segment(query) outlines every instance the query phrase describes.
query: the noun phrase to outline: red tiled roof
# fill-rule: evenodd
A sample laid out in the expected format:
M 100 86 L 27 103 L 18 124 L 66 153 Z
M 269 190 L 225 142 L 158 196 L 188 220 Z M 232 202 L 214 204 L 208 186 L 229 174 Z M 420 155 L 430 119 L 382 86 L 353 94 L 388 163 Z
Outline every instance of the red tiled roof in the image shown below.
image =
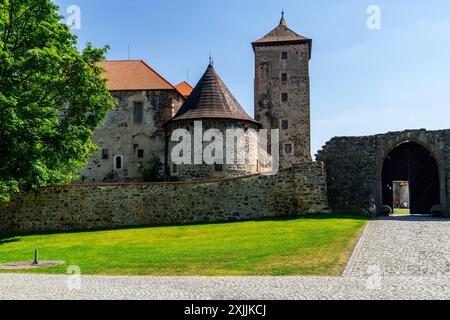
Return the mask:
M 183 81 L 175 86 L 175 87 L 180 94 L 185 98 L 188 98 L 189 96 L 193 90 L 193 88 L 185 81 Z
M 107 82 L 108 90 L 112 91 L 139 90 L 175 90 L 174 86 L 160 75 L 143 61 L 141 60 L 122 60 L 118 61 L 108 61 L 100 62 L 98 65 L 105 69 L 103 76 L 108 80 Z

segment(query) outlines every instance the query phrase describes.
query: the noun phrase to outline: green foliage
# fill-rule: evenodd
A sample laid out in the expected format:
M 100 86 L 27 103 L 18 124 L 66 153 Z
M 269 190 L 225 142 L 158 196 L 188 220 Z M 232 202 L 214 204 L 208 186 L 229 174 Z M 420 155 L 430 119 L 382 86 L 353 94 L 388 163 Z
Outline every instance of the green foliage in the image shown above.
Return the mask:
M 139 172 L 145 182 L 151 182 L 160 181 L 162 178 L 162 168 L 163 164 L 161 162 L 159 157 L 155 156 L 151 158 L 151 160 L 145 165 L 143 165 L 139 167 Z
M 80 53 L 77 47 L 77 38 L 73 35 L 57 13 L 58 7 L 49 0 L 0 0 L 0 201 L 7 201 L 13 191 L 35 189 L 48 184 L 68 183 L 75 179 L 77 170 L 85 165 L 87 157 L 97 149 L 92 140 L 93 130 L 104 120 L 106 113 L 113 105 L 105 81 L 101 76 L 102 69 L 95 64 L 103 59 L 108 47 L 101 49 L 95 48 L 90 44 Z
M 37 245 L 42 259 L 67 261 L 65 265 L 48 268 L 35 269 L 25 272 L 40 273 L 65 273 L 68 265 L 79 265 L 83 274 L 128 275 L 203 275 L 207 276 L 242 275 L 340 275 L 344 268 L 367 220 L 361 217 L 349 216 L 345 218 L 303 218 L 287 220 L 268 220 L 181 226 L 171 226 L 88 232 L 49 234 L 4 238 L 0 248 L 0 263 L 15 261 L 29 261 Z
M 10 195 L 15 192 L 17 192 L 19 191 L 18 186 L 16 181 L 0 181 L 0 204 L 6 202 L 10 200 Z

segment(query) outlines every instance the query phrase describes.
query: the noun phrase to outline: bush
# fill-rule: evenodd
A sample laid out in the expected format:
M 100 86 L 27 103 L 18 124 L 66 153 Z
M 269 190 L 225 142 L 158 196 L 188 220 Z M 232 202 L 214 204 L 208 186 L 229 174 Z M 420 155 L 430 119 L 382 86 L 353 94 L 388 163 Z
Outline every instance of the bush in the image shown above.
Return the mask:
M 163 165 L 158 156 L 155 156 L 151 158 L 151 160 L 146 164 L 144 164 L 139 167 L 139 173 L 141 174 L 142 178 L 145 182 L 153 182 L 162 180 L 163 176 L 162 172 L 163 166 Z

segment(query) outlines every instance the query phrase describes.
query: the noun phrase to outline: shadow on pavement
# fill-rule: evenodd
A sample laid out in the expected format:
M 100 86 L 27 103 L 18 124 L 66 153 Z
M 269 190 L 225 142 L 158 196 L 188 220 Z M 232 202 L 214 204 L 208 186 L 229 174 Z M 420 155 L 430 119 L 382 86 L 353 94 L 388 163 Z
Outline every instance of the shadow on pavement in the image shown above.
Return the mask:
M 450 217 L 448 217 L 442 216 L 442 217 L 430 215 L 391 215 L 393 216 L 378 217 L 373 220 L 382 220 L 403 221 L 412 221 L 410 222 L 419 221 L 450 221 Z

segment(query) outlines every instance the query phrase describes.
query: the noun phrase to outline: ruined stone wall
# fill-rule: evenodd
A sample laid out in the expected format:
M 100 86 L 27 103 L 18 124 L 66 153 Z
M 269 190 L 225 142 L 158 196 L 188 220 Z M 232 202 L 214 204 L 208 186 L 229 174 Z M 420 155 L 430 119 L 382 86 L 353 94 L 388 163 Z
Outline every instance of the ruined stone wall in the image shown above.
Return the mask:
M 273 176 L 263 176 L 255 175 L 247 177 L 205 182 L 193 182 L 136 184 L 73 185 L 48 187 L 37 193 L 22 193 L 14 195 L 10 203 L 0 208 L 0 233 L 25 233 L 41 231 L 53 231 L 147 225 L 154 224 L 177 224 L 234 220 L 314 213 L 323 213 L 327 211 L 325 174 L 321 163 L 308 163 L 297 167 L 284 170 Z
M 81 182 L 86 183 L 118 182 L 137 181 L 141 179 L 138 168 L 141 164 L 146 163 L 155 155 L 159 157 L 164 164 L 165 132 L 162 125 L 176 113 L 183 102 L 183 98 L 174 90 L 153 90 L 151 91 L 129 91 L 111 92 L 112 97 L 116 100 L 117 106 L 108 112 L 106 121 L 103 125 L 96 129 L 93 138 L 94 143 L 102 149 L 108 150 L 107 158 L 103 159 L 101 150 L 92 156 L 88 161 L 87 167 L 80 171 Z M 143 102 L 143 118 L 141 123 L 134 123 L 134 102 Z M 115 169 L 114 162 L 116 156 L 122 156 L 122 169 Z M 143 158 L 138 158 L 138 149 L 143 149 L 144 154 Z
M 445 151 L 446 167 L 446 185 L 447 203 L 447 208 L 450 213 L 450 130 L 446 130 L 445 133 L 445 143 L 446 147 Z
M 323 150 L 319 151 L 317 158 L 324 162 L 328 176 L 327 180 L 328 198 L 330 206 L 334 212 L 343 213 L 374 213 L 376 202 L 375 198 L 377 181 L 376 172 L 376 144 L 374 135 L 364 137 L 340 137 L 331 139 L 325 146 Z
M 181 180 L 197 180 L 218 179 L 251 175 L 259 172 L 258 167 L 258 149 L 251 149 L 249 139 L 245 140 L 243 148 L 237 148 L 237 141 L 235 141 L 234 155 L 242 154 L 245 159 L 245 163 L 238 163 L 236 160 L 234 164 L 227 164 L 226 155 L 226 150 L 227 146 L 226 139 L 226 130 L 243 130 L 243 132 L 249 132 L 246 130 L 253 129 L 257 134 L 259 127 L 257 124 L 252 122 L 229 119 L 204 119 L 200 120 L 202 124 L 202 134 L 210 129 L 215 129 L 219 130 L 223 137 L 223 156 L 222 158 L 223 164 L 219 171 L 214 165 L 205 164 L 194 164 L 194 121 L 177 121 L 171 124 L 167 129 L 167 138 L 168 148 L 166 169 L 169 176 Z M 189 131 L 191 139 L 191 151 L 190 164 L 184 164 L 174 165 L 171 157 L 173 149 L 180 141 L 171 141 L 171 133 L 177 129 L 185 129 Z M 206 140 L 202 145 L 202 152 L 212 142 Z M 253 154 L 255 161 L 251 161 L 250 152 Z M 259 143 L 256 139 L 255 144 Z
M 317 155 L 317 159 L 325 164 L 327 175 L 328 198 L 331 209 L 336 212 L 376 214 L 381 212 L 382 202 L 382 168 L 385 159 L 393 149 L 401 143 L 409 141 L 418 143 L 430 151 L 437 163 L 439 171 L 441 205 L 444 211 L 449 212 L 450 206 L 450 130 L 441 130 L 429 131 L 423 129 L 419 130 L 408 130 L 400 132 L 392 132 L 370 136 L 358 137 L 338 137 L 331 139 Z
M 260 121 L 265 129 L 280 129 L 280 164 L 282 168 L 311 159 L 310 146 L 310 109 L 309 46 L 306 42 L 302 44 L 278 45 L 259 45 L 255 47 L 255 120 Z M 292 148 L 292 154 L 286 153 L 286 144 L 290 144 Z M 282 93 L 287 93 L 287 102 L 282 101 Z M 283 129 L 282 124 L 283 120 L 287 121 L 288 129 Z M 287 52 L 287 59 L 281 59 L 282 52 Z M 283 82 L 282 73 L 287 73 L 287 80 Z

